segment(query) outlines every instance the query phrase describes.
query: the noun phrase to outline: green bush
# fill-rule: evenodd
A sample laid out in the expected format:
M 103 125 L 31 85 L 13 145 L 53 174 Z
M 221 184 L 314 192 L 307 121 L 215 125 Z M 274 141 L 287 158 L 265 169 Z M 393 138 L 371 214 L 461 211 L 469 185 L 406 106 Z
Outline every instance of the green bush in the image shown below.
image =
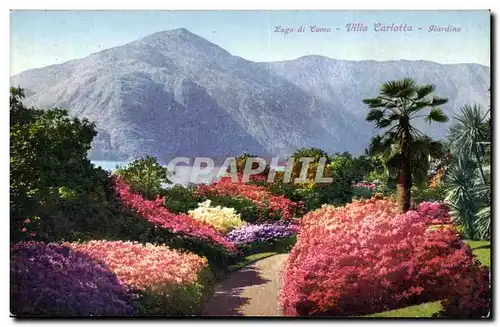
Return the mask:
M 136 160 L 124 166 L 118 168 L 115 173 L 123 178 L 131 187 L 134 192 L 140 194 L 146 198 L 146 199 L 153 200 L 162 192 L 162 183 L 170 183 L 167 177 L 167 169 L 161 166 L 155 157 L 148 156 Z
M 357 199 L 367 199 L 371 198 L 374 194 L 374 190 L 373 192 L 371 189 L 363 187 L 354 187 L 353 190 L 353 197 Z
M 113 193 L 109 186 L 109 173 L 92 165 L 86 156 L 91 147 L 91 143 L 96 133 L 94 124 L 85 119 L 70 118 L 66 110 L 58 109 L 42 110 L 23 107 L 24 92 L 20 89 L 12 88 L 10 102 L 10 216 L 11 242 L 32 239 L 46 241 L 73 240 L 104 234 L 107 227 L 113 225 L 109 200 Z
M 224 207 L 233 208 L 241 215 L 241 219 L 247 222 L 252 223 L 257 221 L 259 217 L 259 212 L 257 206 L 250 200 L 243 198 L 236 198 L 220 196 L 211 196 L 208 198 L 212 201 L 211 204 L 213 206 L 220 206 Z
M 215 281 L 213 274 L 210 270 L 205 269 L 200 273 L 198 282 L 186 285 L 174 284 L 169 284 L 157 286 L 153 289 L 149 289 L 138 293 L 139 315 L 146 316 L 184 316 L 201 315 L 204 302 L 213 292 Z
M 169 211 L 177 213 L 185 213 L 198 207 L 198 203 L 204 200 L 200 197 L 196 196 L 194 193 L 196 189 L 196 185 L 184 186 L 178 184 L 167 189 L 161 190 L 161 195 L 164 196 L 164 204 L 168 209 Z
M 246 256 L 257 253 L 270 252 L 285 253 L 289 252 L 296 242 L 296 235 L 291 236 L 277 239 L 265 241 L 257 241 L 243 246 L 239 248 L 240 252 L 242 256 Z
M 420 188 L 415 186 L 411 188 L 412 196 L 412 201 L 414 205 L 427 201 L 432 202 L 436 201 L 443 202 L 446 196 L 446 189 L 443 184 L 440 184 L 434 188 L 424 187 L 426 188 Z

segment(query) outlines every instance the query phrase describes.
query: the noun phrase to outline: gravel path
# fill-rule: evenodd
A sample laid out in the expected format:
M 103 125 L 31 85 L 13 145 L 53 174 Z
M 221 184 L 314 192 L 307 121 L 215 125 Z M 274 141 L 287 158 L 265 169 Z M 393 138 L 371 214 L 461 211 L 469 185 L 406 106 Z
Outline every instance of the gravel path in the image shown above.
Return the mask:
M 213 297 L 204 305 L 203 315 L 208 316 L 281 316 L 282 314 L 278 304 L 278 291 L 281 287 L 280 272 L 283 267 L 289 254 L 277 254 L 277 255 L 260 260 L 249 265 L 240 270 L 233 273 L 225 280 L 219 284 Z

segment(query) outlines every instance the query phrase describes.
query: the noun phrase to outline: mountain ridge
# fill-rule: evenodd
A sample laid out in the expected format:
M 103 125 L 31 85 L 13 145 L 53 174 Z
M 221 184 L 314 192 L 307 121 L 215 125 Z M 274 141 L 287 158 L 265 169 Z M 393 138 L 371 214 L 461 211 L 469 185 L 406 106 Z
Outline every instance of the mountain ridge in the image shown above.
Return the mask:
M 11 77 L 11 85 L 19 85 L 29 91 L 26 100 L 27 105 L 46 107 L 58 106 L 68 108 L 71 114 L 96 121 L 98 133 L 90 154 L 91 158 L 106 160 L 135 158 L 147 154 L 155 155 L 164 160 L 177 156 L 229 156 L 248 152 L 264 156 L 286 156 L 299 147 L 318 147 L 330 152 L 346 150 L 356 154 L 363 152 L 374 132 L 372 127 L 364 121 L 367 109 L 361 102 L 362 98 L 376 96 L 381 83 L 391 79 L 411 77 L 418 83 L 432 83 L 437 85 L 436 95 L 450 98 L 450 105 L 444 107 L 449 114 L 457 113 L 460 105 L 474 102 L 487 107 L 490 67 L 478 64 L 441 64 L 423 60 L 413 61 L 406 60 L 377 62 L 372 60 L 358 61 L 339 60 L 319 55 L 302 56 L 294 60 L 271 62 L 254 62 L 234 55 L 217 45 L 182 28 L 152 34 L 131 42 L 94 53 L 86 57 L 55 65 L 25 71 Z M 424 131 L 439 139 L 445 134 L 420 123 Z

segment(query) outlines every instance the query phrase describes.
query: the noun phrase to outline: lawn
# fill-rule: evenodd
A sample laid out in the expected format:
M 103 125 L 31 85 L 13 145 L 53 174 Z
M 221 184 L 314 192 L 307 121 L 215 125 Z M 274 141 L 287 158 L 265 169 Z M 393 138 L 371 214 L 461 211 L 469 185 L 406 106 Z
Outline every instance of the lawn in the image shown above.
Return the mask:
M 277 254 L 282 253 L 286 253 L 290 251 L 296 241 L 296 237 L 294 234 L 293 236 L 287 237 L 280 239 L 275 240 L 271 243 L 263 242 L 256 242 L 251 245 L 247 247 L 246 251 L 248 252 L 246 256 L 242 258 L 242 260 L 230 266 L 230 271 L 233 272 L 242 268 L 254 262 Z
M 385 318 L 390 317 L 398 317 L 402 318 L 413 317 L 432 317 L 433 314 L 438 312 L 441 308 L 440 301 L 435 301 L 413 306 L 377 313 L 366 316 L 367 317 Z M 466 240 L 465 242 L 469 245 L 480 262 L 490 268 L 491 250 L 490 241 L 476 241 Z

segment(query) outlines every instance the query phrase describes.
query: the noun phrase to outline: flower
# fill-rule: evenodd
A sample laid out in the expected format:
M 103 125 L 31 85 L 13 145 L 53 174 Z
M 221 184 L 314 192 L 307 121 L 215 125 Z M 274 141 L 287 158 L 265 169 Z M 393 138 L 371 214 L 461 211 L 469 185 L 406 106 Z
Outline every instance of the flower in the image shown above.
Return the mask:
M 211 201 L 207 199 L 205 202 L 199 203 L 199 207 L 195 209 L 188 212 L 189 216 L 193 217 L 195 220 L 203 222 L 208 224 L 212 226 L 217 230 L 222 233 L 226 233 L 234 229 L 245 225 L 245 222 L 241 220 L 240 214 L 236 213 L 235 208 L 228 208 L 219 206 L 215 207 L 210 207 Z
M 30 219 L 29 218 L 25 220 L 24 219 L 24 223 L 30 223 Z
M 248 244 L 259 241 L 267 241 L 282 238 L 296 234 L 297 228 L 295 225 L 287 224 L 280 222 L 272 224 L 259 224 L 251 225 L 249 224 L 240 228 L 232 230 L 226 237 L 228 241 L 233 242 L 238 245 Z
M 23 228 L 22 227 L 21 232 L 27 232 L 27 228 Z
M 200 184 L 195 192 L 197 196 L 207 197 L 211 195 L 215 195 L 233 197 L 241 197 L 250 200 L 256 204 L 259 209 L 260 214 L 269 211 L 271 217 L 287 220 L 293 219 L 296 214 L 302 212 L 304 203 L 297 203 L 290 200 L 283 196 L 277 196 L 268 191 L 265 187 L 261 186 L 233 182 L 229 179 L 221 179 L 221 181 L 210 184 Z

